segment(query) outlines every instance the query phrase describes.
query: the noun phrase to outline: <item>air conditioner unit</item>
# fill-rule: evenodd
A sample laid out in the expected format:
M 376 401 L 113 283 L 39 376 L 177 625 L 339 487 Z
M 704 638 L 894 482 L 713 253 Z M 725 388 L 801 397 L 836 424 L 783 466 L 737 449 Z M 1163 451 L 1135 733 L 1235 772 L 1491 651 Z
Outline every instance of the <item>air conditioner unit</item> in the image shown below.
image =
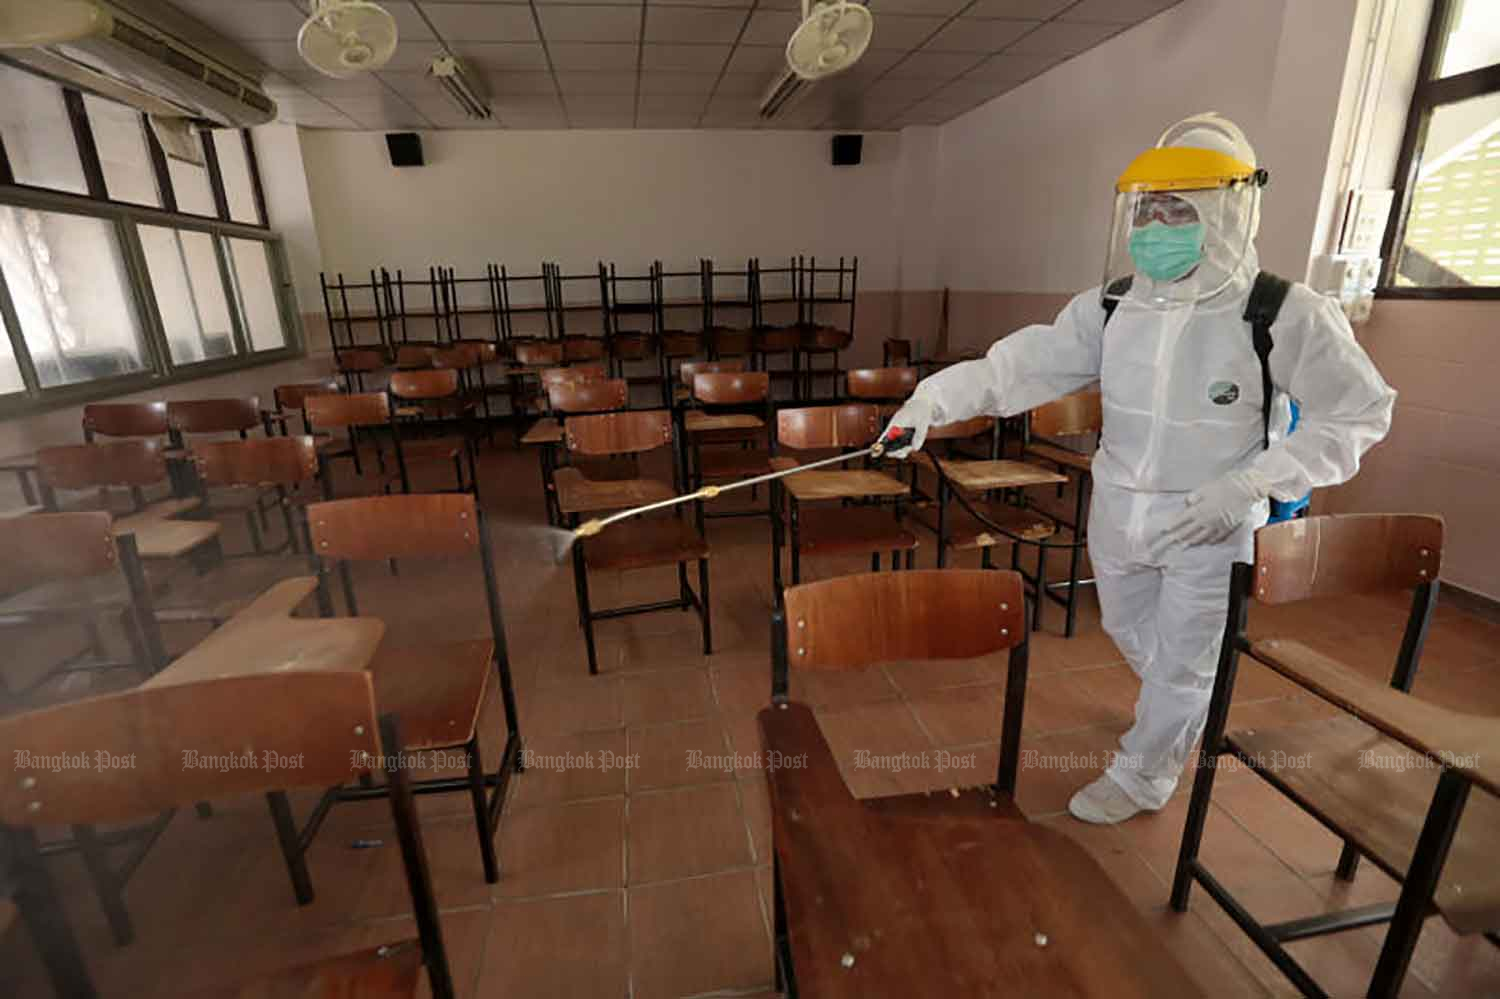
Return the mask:
M 759 111 L 760 118 L 770 120 L 778 116 L 812 85 L 812 81 L 803 78 L 789 68 L 779 75 L 762 99 Z
M 451 55 L 444 55 L 433 60 L 428 71 L 429 75 L 441 85 L 444 91 L 460 112 L 470 119 L 481 120 L 490 119 L 493 114 L 482 84 L 461 62 Z
M 0 55 L 67 83 L 122 101 L 158 117 L 204 119 L 223 126 L 246 127 L 271 122 L 276 116 L 276 104 L 249 76 L 219 60 L 185 38 L 157 26 L 107 0 L 0 0 Z

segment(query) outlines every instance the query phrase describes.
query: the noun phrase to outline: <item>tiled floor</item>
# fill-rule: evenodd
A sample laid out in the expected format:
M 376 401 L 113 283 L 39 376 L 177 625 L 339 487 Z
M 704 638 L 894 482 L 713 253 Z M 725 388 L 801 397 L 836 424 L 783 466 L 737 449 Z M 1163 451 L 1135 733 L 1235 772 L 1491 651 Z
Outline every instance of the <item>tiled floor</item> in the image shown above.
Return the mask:
M 702 656 L 694 615 L 674 612 L 599 624 L 601 676 L 588 677 L 568 572 L 547 558 L 534 456 L 503 449 L 485 455 L 484 475 L 522 720 L 532 765 L 516 783 L 497 833 L 503 872 L 497 885 L 484 884 L 467 800 L 460 796 L 422 798 L 421 809 L 454 974 L 464 996 L 609 997 L 759 996 L 773 988 L 769 935 L 769 807 L 763 780 L 750 756 L 760 748 L 753 715 L 767 701 L 770 590 L 766 522 L 747 518 L 711 521 L 715 654 Z M 179 814 L 132 882 L 127 896 L 139 939 L 123 950 L 111 946 L 97 905 L 75 861 L 56 864 L 96 979 L 107 995 L 142 996 L 228 980 L 316 955 L 412 934 L 399 857 L 382 802 L 340 806 L 322 831 L 309 860 L 319 897 L 307 908 L 294 906 L 262 802 L 218 801 L 212 820 Z M 1055 608 L 1033 644 L 1019 801 L 1030 817 L 1073 836 L 1096 856 L 1210 995 L 1291 996 L 1291 988 L 1219 908 L 1199 892 L 1190 914 L 1173 914 L 1165 905 L 1186 803 L 1185 788 L 1164 811 L 1112 828 L 1085 827 L 1065 815 L 1066 798 L 1093 775 L 1130 719 L 1137 683 L 1098 626 L 1096 604 L 1086 597 L 1079 636 L 1064 641 Z M 983 782 L 993 772 L 1004 682 L 1003 660 L 894 665 L 862 674 L 797 678 L 795 695 L 813 705 L 854 792 L 868 796 Z M 1203 852 L 1212 869 L 1263 919 L 1279 919 L 1395 897 L 1394 884 L 1366 864 L 1352 885 L 1333 880 L 1337 841 L 1252 775 L 1229 770 L 1218 785 Z M 477 637 L 487 628 L 476 566 L 403 562 L 399 577 L 376 564 L 358 571 L 362 608 L 411 640 Z M 1450 706 L 1500 715 L 1500 627 L 1445 607 L 1439 611 L 1416 690 Z M 1300 634 L 1380 673 L 1395 653 L 1403 607 L 1363 600 L 1254 613 L 1252 631 Z M 1426 928 L 1404 994 L 1453 997 L 1500 995 L 1500 951 L 1482 940 L 1458 939 L 1436 918 Z M 1380 931 L 1372 928 L 1292 946 L 1336 996 L 1361 995 L 1379 948 Z M 1234 723 L 1268 725 L 1327 717 L 1332 711 L 1259 667 L 1246 667 L 1239 684 Z M 13 927 L 0 946 L 0 995 L 48 995 L 26 933 Z M 671 570 L 650 570 L 594 580 L 595 605 L 673 595 Z M 852 767 L 860 750 L 875 754 L 928 752 L 927 764 L 895 773 Z M 860 570 L 865 560 L 810 564 L 810 577 Z

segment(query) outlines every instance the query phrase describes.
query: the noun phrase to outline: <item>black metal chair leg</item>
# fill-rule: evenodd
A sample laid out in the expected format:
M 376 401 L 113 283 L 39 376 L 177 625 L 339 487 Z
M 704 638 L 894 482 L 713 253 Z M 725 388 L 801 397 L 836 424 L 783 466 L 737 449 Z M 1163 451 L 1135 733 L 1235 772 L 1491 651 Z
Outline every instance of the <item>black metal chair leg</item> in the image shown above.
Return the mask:
M 581 546 L 575 543 L 574 548 L 575 570 L 577 582 L 582 627 L 584 631 L 590 676 L 598 674 L 596 650 L 593 627 L 593 617 L 589 600 L 586 565 L 584 561 Z
M 1356 874 L 1361 854 L 1347 841 L 1343 844 L 1335 873 L 1337 878 L 1344 881 L 1352 881 Z
M 288 870 L 297 903 L 301 905 L 309 905 L 315 896 L 306 864 L 305 855 L 300 844 L 300 835 L 293 818 L 290 803 L 284 791 L 273 791 L 266 794 L 277 836 Z
M 93 999 L 98 994 L 88 973 L 85 960 L 61 903 L 61 895 L 40 853 L 34 831 L 22 828 L 13 834 L 16 855 L 15 878 L 12 897 L 41 957 L 57 994 L 75 999 Z
M 265 550 L 261 524 L 254 508 L 245 510 L 246 523 L 251 542 L 252 548 L 255 554 L 264 554 Z
M 709 564 L 708 559 L 700 559 L 698 563 L 699 579 L 699 591 L 701 603 L 700 611 L 704 654 L 708 655 L 712 654 L 711 608 L 709 585 Z
M 477 832 L 479 836 L 481 856 L 486 883 L 493 884 L 498 881 L 498 867 L 493 838 L 490 832 L 486 794 L 486 776 L 483 766 L 478 737 L 476 736 L 464 747 L 468 758 L 468 778 Z
M 878 551 L 871 554 L 871 571 L 876 572 L 880 571 L 881 565 L 881 556 Z
M 109 866 L 106 848 L 96 835 L 94 827 L 87 825 L 74 825 L 72 833 L 108 923 L 114 943 L 121 948 L 134 942 L 133 925 L 122 896 L 122 885 L 118 876 Z

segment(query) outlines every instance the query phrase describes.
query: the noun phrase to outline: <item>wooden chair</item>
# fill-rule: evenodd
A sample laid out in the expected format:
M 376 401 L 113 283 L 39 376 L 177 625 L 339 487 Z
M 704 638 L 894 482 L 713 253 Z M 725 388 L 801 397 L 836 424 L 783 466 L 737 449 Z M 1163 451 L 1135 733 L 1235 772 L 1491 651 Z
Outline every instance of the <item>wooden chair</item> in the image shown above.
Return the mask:
M 767 372 L 705 372 L 696 374 L 692 385 L 693 401 L 699 408 L 685 410 L 681 416 L 685 442 L 684 467 L 689 487 L 695 490 L 710 482 L 732 481 L 772 472 L 770 449 L 764 443 L 773 411 L 770 395 L 770 379 Z M 707 511 L 701 501 L 696 506 L 700 532 L 706 517 L 778 516 L 774 503 L 763 509 Z
M 339 374 L 343 376 L 346 391 L 352 393 L 365 393 L 365 377 L 387 368 L 390 362 L 384 348 L 346 348 L 335 350 L 335 365 Z
M 478 493 L 476 432 L 473 424 L 474 400 L 464 397 L 456 370 L 450 369 L 431 369 L 419 371 L 397 371 L 390 376 L 389 391 L 395 403 L 393 416 L 412 416 L 416 419 L 392 419 L 391 427 L 398 468 L 382 483 L 386 490 L 399 483 L 402 492 L 411 493 L 410 466 L 416 463 L 451 462 L 455 476 L 454 491 Z M 460 424 L 460 435 L 425 439 L 411 436 L 409 432 L 428 422 L 437 420 Z
M 185 443 L 187 435 L 208 434 L 234 434 L 244 440 L 252 429 L 269 429 L 257 395 L 238 398 L 223 398 L 168 401 L 167 406 L 169 428 Z
M 1255 564 L 1234 564 L 1228 614 L 1203 742 L 1203 761 L 1196 773 L 1171 895 L 1173 909 L 1185 912 L 1196 880 L 1230 915 L 1304 996 L 1328 995 L 1282 945 L 1295 940 L 1388 921 L 1390 925 L 1367 994 L 1378 999 L 1397 996 L 1426 916 L 1437 911 L 1458 934 L 1500 933 L 1500 870 L 1493 859 L 1500 806 L 1500 718 L 1448 711 L 1411 694 L 1423 643 L 1438 595 L 1444 523 L 1436 516 L 1371 514 L 1315 517 L 1270 525 L 1257 532 Z M 1398 901 L 1264 925 L 1248 914 L 1198 857 L 1216 772 L 1223 756 L 1235 757 L 1345 841 L 1337 872 L 1351 878 L 1362 855 L 1402 885 Z M 1389 686 L 1371 677 L 1369 669 L 1346 664 L 1292 638 L 1246 636 L 1249 602 L 1270 605 L 1356 594 L 1397 594 L 1413 590 L 1405 629 Z M 1346 713 L 1347 717 L 1288 726 L 1226 732 L 1239 657 L 1246 655 Z
M 792 381 L 792 398 L 802 399 L 802 381 L 800 367 L 801 354 L 798 348 L 800 341 L 800 331 L 794 326 L 783 326 L 764 323 L 758 323 L 753 330 L 754 368 L 770 373 L 774 384 L 778 378 Z M 787 364 L 780 368 L 773 368 L 770 363 L 772 358 L 783 358 Z
M 1098 388 L 1077 392 L 1028 412 L 1023 428 L 1022 460 L 1052 465 L 1060 473 L 1074 480 L 1075 495 L 1072 519 L 1056 516 L 1052 518 L 1069 531 L 1070 539 L 1064 544 L 1069 550 L 1069 576 L 1067 581 L 1050 582 L 1041 591 L 1047 598 L 1066 607 L 1065 636 L 1071 638 L 1075 630 L 1078 588 L 1093 581 L 1079 578 L 1082 555 L 1086 547 L 1088 510 L 1093 452 L 1102 429 L 1102 398 Z M 1043 600 L 1038 600 L 1034 609 L 1036 617 L 1034 627 L 1040 627 Z M 1057 497 L 1063 496 L 1064 482 L 1057 485 Z M 1066 589 L 1066 597 L 1058 597 L 1056 589 Z M 1057 542 L 1049 542 L 1048 547 L 1057 546 Z M 1046 555 L 1042 547 L 1039 557 Z
M 599 536 L 575 543 L 571 549 L 580 624 L 584 629 L 590 673 L 598 673 L 594 633 L 594 621 L 656 611 L 695 608 L 700 619 L 704 655 L 712 652 L 708 559 L 710 550 L 701 533 L 678 514 L 636 519 L 608 528 Z M 570 417 L 564 425 L 566 447 L 572 456 L 635 456 L 674 444 L 673 421 L 667 410 L 617 412 Z M 583 515 L 593 516 L 671 497 L 678 492 L 677 465 L 674 460 L 672 484 L 649 478 L 591 481 L 576 468 L 560 468 L 555 475 L 559 511 L 575 528 Z M 673 599 L 599 610 L 590 606 L 588 570 L 634 570 L 676 564 L 679 596 Z M 687 563 L 698 562 L 699 585 L 696 594 L 687 581 Z
M 198 509 L 201 501 L 197 497 L 171 498 L 152 503 L 144 499 L 145 488 L 168 481 L 168 468 L 161 442 L 153 440 L 128 440 L 99 444 L 70 445 L 39 450 L 36 457 L 44 509 L 58 511 L 57 490 L 95 490 L 102 496 L 106 511 L 115 512 L 109 500 L 110 489 L 125 488 L 130 491 L 133 513 L 113 518 L 110 529 L 114 534 L 134 533 L 141 558 L 157 560 L 189 556 L 201 571 L 221 561 L 220 525 L 213 521 L 176 519 L 178 514 Z
M 545 388 L 539 383 L 542 371 L 562 367 L 565 363 L 563 344 L 557 340 L 534 340 L 513 343 L 515 364 L 510 370 L 512 405 L 517 415 L 534 411 L 545 404 Z
M 443 642 L 428 634 L 410 646 L 392 645 L 388 635 L 369 666 L 377 704 L 403 719 L 401 736 L 389 750 L 408 754 L 461 748 L 469 761 L 467 777 L 438 777 L 411 782 L 415 793 L 465 793 L 470 794 L 486 881 L 495 884 L 499 874 L 493 839 L 511 777 L 521 768 L 522 744 L 496 576 L 487 525 L 474 497 L 464 494 L 416 494 L 357 498 L 312 504 L 307 510 L 309 532 L 317 563 L 319 611 L 327 618 L 335 612 L 328 575 L 337 572 L 349 616 L 360 615 L 350 563 L 360 561 L 478 556 L 484 577 L 489 629 L 488 638 Z M 270 794 L 270 807 L 298 904 L 308 904 L 314 895 L 305 855 L 328 809 L 337 803 L 385 796 L 392 788 L 361 782 L 353 787 L 342 781 L 324 794 L 301 830 L 297 828 L 289 801 L 279 790 Z M 481 714 L 490 689 L 492 673 L 500 695 L 506 729 L 492 734 L 504 744 L 496 770 L 486 773 L 482 760 Z
M 883 341 L 882 348 L 882 367 L 909 366 L 912 360 L 912 341 L 908 339 L 896 338 L 888 338 Z
M 882 367 L 884 368 L 852 369 L 846 373 L 848 398 L 878 404 L 883 418 L 888 418 L 900 408 L 900 404 L 911 395 L 919 380 L 919 374 L 916 369 L 909 367 Z
M 906 552 L 907 568 L 912 568 L 919 540 L 901 524 L 901 500 L 911 492 L 904 481 L 869 467 L 858 469 L 801 472 L 773 482 L 772 506 L 780 509 L 782 491 L 788 499 L 792 583 L 800 583 L 802 557 L 870 552 L 872 570 L 879 570 L 882 551 L 891 551 L 891 570 L 900 570 L 900 553 Z M 773 465 L 778 468 L 790 467 L 796 462 L 775 456 L 782 447 L 797 449 L 853 449 L 867 446 L 877 438 L 883 426 L 877 407 L 866 403 L 779 410 L 772 439 Z M 778 599 L 782 589 L 781 550 L 784 544 L 777 517 L 773 517 L 773 587 Z M 821 503 L 817 509 L 803 512 L 802 503 Z M 865 505 L 849 506 L 844 501 L 866 501 Z M 881 509 L 886 500 L 892 501 L 892 509 Z
M 841 373 L 839 354 L 852 343 L 853 335 L 851 331 L 842 330 L 820 323 L 807 322 L 799 325 L 797 350 L 801 357 L 801 368 L 806 388 L 801 398 L 810 399 L 814 396 L 815 377 L 826 374 L 831 377 L 832 393 L 836 395 L 839 377 Z M 814 359 L 821 356 L 831 357 L 831 367 L 820 370 L 815 367 Z
M 90 403 L 83 407 L 82 425 L 85 442 L 92 442 L 95 436 L 165 438 L 171 436 L 165 401 L 139 403 Z
M 463 340 L 433 354 L 432 366 L 439 369 L 450 368 L 458 372 L 462 395 L 466 401 L 473 405 L 476 415 L 481 412 L 487 439 L 494 440 L 490 422 L 492 418 L 490 399 L 493 394 L 509 395 L 509 389 L 505 383 L 495 386 L 489 385 L 485 367 L 498 362 L 498 348 L 491 341 Z
M 708 350 L 711 359 L 718 360 L 729 358 L 740 358 L 748 360 L 753 357 L 755 342 L 754 332 L 747 328 L 736 328 L 720 325 L 713 325 L 706 330 Z
M 320 394 L 339 394 L 340 387 L 336 379 L 329 378 L 314 381 L 277 385 L 272 392 L 275 409 L 268 417 L 271 426 L 278 427 L 282 435 L 289 433 L 288 424 L 294 415 L 301 420 L 303 434 L 311 434 L 305 409 L 305 401 L 308 396 Z
M 663 405 L 670 408 L 679 398 L 675 387 L 681 385 L 680 365 L 704 353 L 705 338 L 703 332 L 683 330 L 663 330 L 657 337 L 660 375 L 662 382 Z M 674 362 L 679 365 L 678 371 L 673 369 Z
M 368 768 L 358 760 L 381 760 L 417 925 L 417 938 L 302 965 L 237 993 L 246 995 L 391 995 L 416 993 L 424 965 L 432 995 L 449 999 L 455 995 L 410 779 L 401 750 L 406 740 L 397 714 L 376 712 L 376 679 L 361 670 L 317 672 L 288 671 L 139 688 L 0 719 L 0 744 L 30 751 L 33 758 L 103 754 L 135 761 L 130 771 L 90 768 L 55 770 L 22 766 L 0 791 L 0 827 L 15 856 L 15 900 L 59 995 L 88 998 L 98 994 L 37 837 L 40 826 L 72 825 L 75 829 L 126 821 L 200 800 L 261 791 L 284 797 L 286 790 L 339 784 Z M 192 760 L 244 756 L 251 750 L 301 760 L 297 768 L 192 767 Z M 240 976 L 235 968 L 224 968 L 221 980 L 226 985 Z M 161 983 L 164 992 L 178 992 L 183 981 Z M 287 725 L 292 716 L 305 723 Z
M 344 430 L 347 439 L 341 444 L 320 448 L 320 459 L 325 465 L 321 474 L 326 496 L 331 496 L 332 487 L 331 464 L 335 459 L 350 458 L 356 475 L 363 475 L 360 447 L 360 432 L 370 435 L 375 449 L 379 470 L 385 471 L 384 453 L 377 432 L 391 424 L 391 409 L 389 397 L 383 392 L 359 392 L 336 395 L 312 395 L 304 399 L 306 419 L 313 430 Z
M 0 548 L 7 556 L 0 564 L 0 629 L 58 622 L 82 624 L 89 638 L 89 656 L 68 660 L 27 679 L 22 687 L 13 686 L 10 677 L 0 672 L 0 698 L 12 704 L 25 702 L 60 675 L 132 669 L 145 678 L 166 664 L 167 656 L 153 606 L 153 598 L 133 533 L 113 533 L 110 513 L 101 511 L 33 514 L 24 518 L 0 519 Z M 121 623 L 132 654 L 129 660 L 116 660 L 108 654 L 100 624 L 115 621 Z
M 401 371 L 420 370 L 426 369 L 432 366 L 434 356 L 440 348 L 436 343 L 403 343 L 396 348 L 394 361 L 396 369 Z
M 925 570 L 892 574 L 861 574 L 790 587 L 772 619 L 772 703 L 758 717 L 767 759 L 797 762 L 768 768 L 773 830 L 773 900 L 777 987 L 790 997 L 943 996 L 1058 996 L 1157 999 L 1201 994 L 1136 907 L 1086 851 L 1062 832 L 1030 823 L 1015 804 L 1028 660 L 1028 634 L 1022 580 L 1011 571 Z M 995 782 L 977 775 L 978 787 L 860 800 L 850 795 L 812 709 L 788 697 L 793 671 L 853 671 L 895 662 L 974 658 L 1008 651 L 1007 680 Z

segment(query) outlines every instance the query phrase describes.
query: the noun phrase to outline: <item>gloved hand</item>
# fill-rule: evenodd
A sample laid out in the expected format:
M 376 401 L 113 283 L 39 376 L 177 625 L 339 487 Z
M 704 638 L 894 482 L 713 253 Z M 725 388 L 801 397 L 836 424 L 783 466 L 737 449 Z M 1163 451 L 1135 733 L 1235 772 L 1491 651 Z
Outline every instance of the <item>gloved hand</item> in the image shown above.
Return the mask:
M 1225 539 L 1250 516 L 1255 505 L 1269 494 L 1269 489 L 1261 476 L 1250 469 L 1229 472 L 1188 494 L 1184 511 L 1165 529 L 1164 538 L 1166 542 L 1190 546 L 1216 543 Z
M 909 444 L 900 448 L 885 452 L 885 456 L 903 460 L 922 448 L 934 417 L 934 405 L 927 399 L 920 396 L 913 396 L 898 410 L 881 436 L 882 441 L 892 435 L 893 431 L 910 431 L 914 434 Z

